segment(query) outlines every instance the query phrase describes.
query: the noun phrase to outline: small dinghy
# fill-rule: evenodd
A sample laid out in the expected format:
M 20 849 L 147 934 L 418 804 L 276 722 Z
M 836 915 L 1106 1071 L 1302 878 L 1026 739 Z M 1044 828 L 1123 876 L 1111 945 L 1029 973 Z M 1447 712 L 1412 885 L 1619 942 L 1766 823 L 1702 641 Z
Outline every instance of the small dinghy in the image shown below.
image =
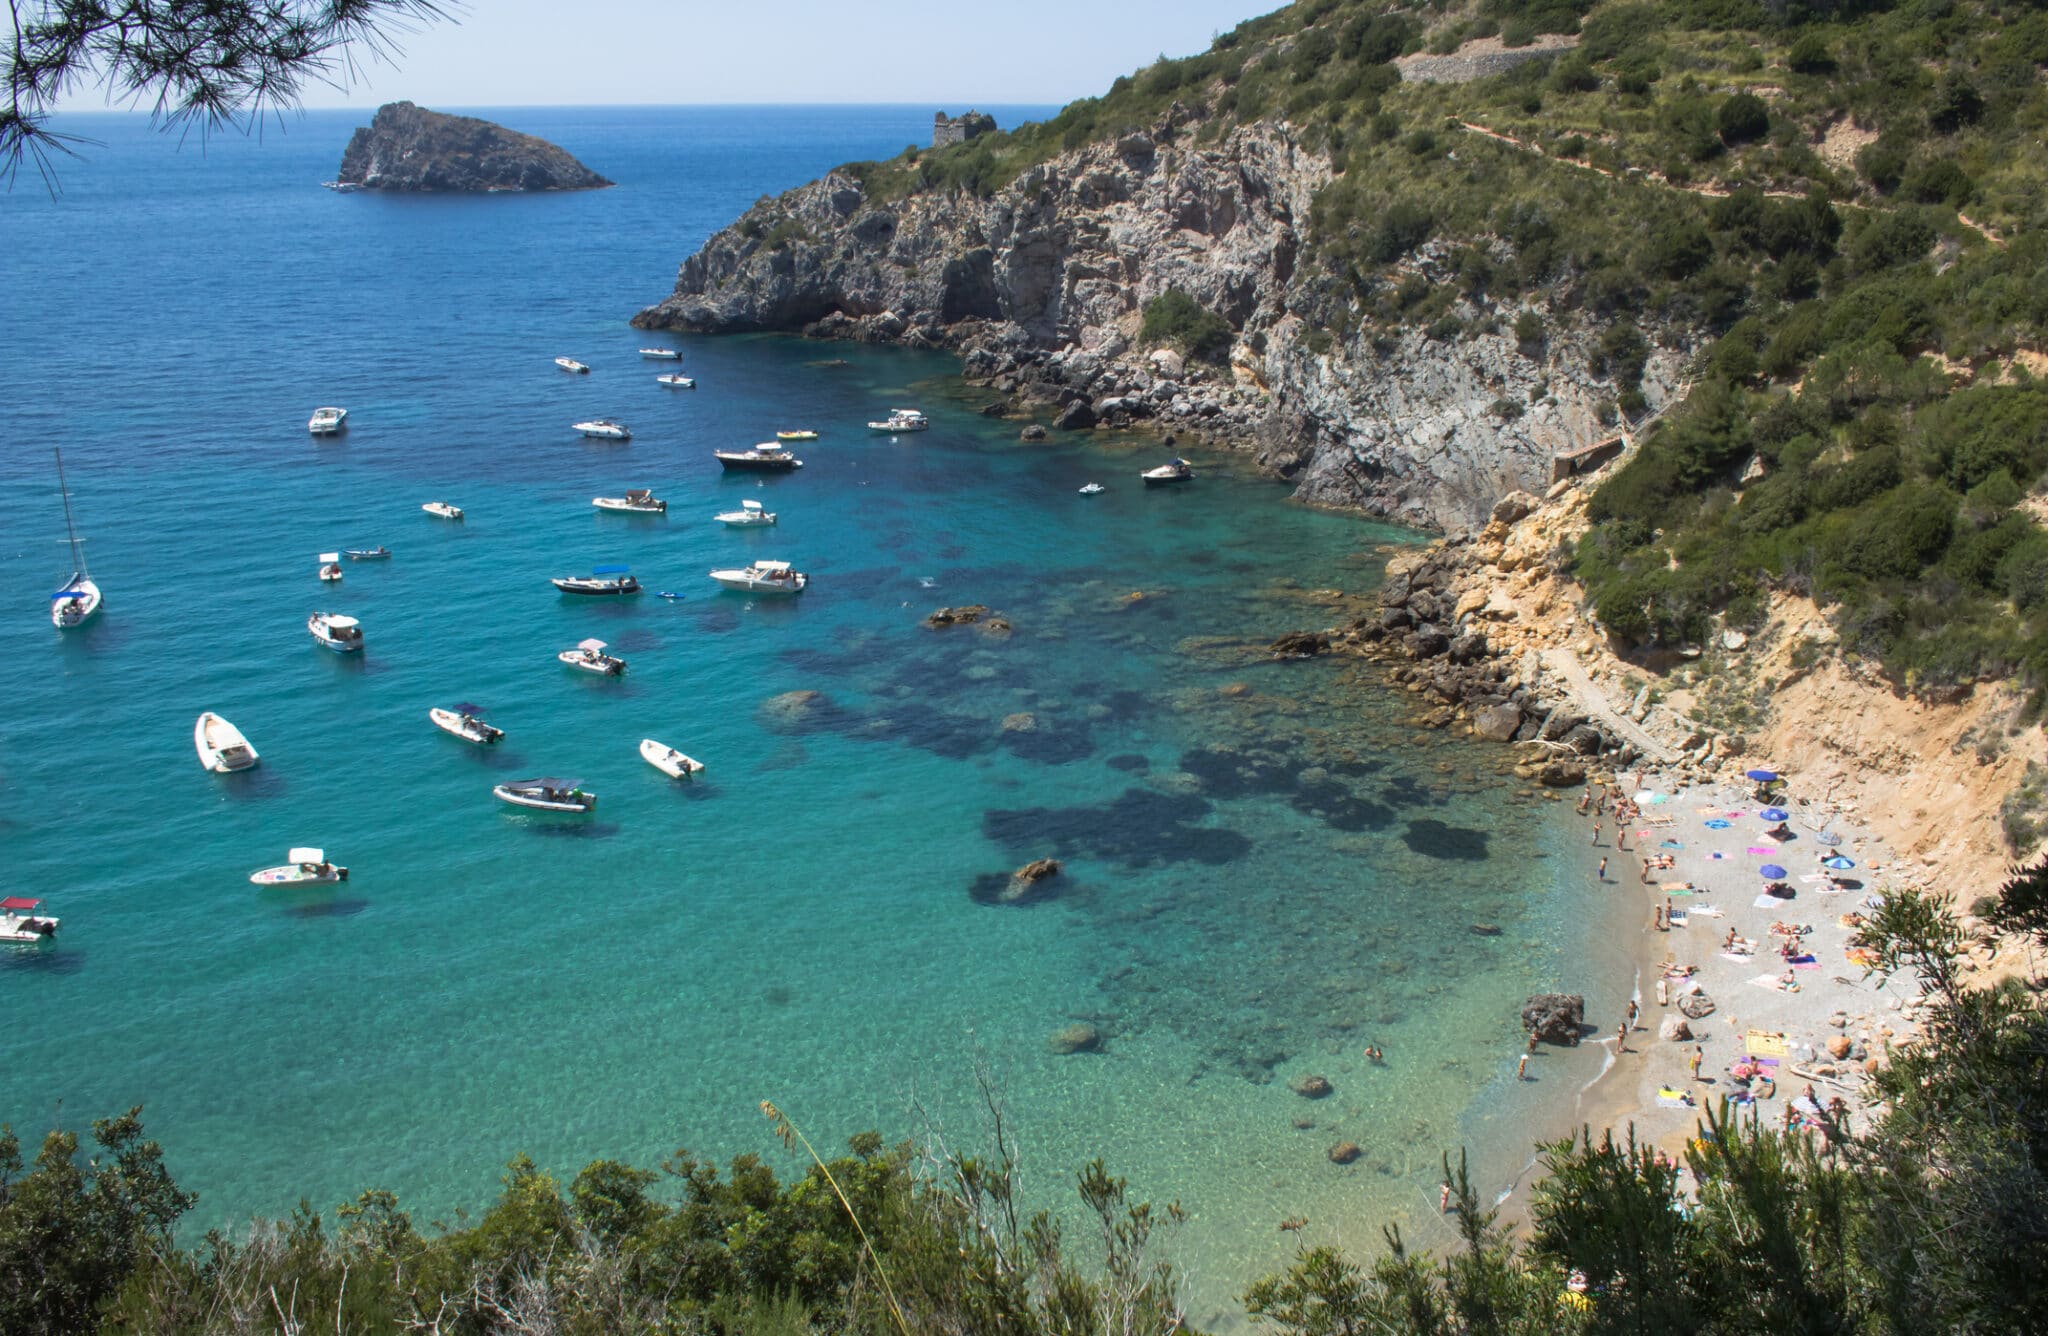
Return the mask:
M 336 883 L 349 879 L 349 869 L 329 863 L 322 849 L 301 847 L 288 850 L 286 864 L 260 869 L 248 878 L 253 884 L 269 886 Z
M 308 422 L 309 433 L 315 435 L 332 435 L 337 434 L 344 429 L 348 413 L 347 408 L 337 407 L 320 407 L 314 411 Z
M 776 431 L 776 437 L 779 441 L 794 442 L 811 442 L 819 439 L 819 432 L 809 429 Z
M 1093 495 L 1102 493 L 1105 489 L 1101 484 L 1092 482 L 1079 487 L 1078 492 L 1083 495 Z
M 558 660 L 565 665 L 594 674 L 617 676 L 623 674 L 627 666 L 625 660 L 606 654 L 606 642 L 595 639 L 587 639 L 580 642 L 575 649 L 558 652 Z
M 372 549 L 353 549 L 345 550 L 344 555 L 352 561 L 390 559 L 391 553 L 388 548 L 381 545 Z
M 802 467 L 803 461 L 771 442 L 763 442 L 743 451 L 713 451 L 725 471 L 783 472 Z
M 677 373 L 666 373 L 656 377 L 658 383 L 666 387 L 681 389 L 694 389 L 696 384 L 693 378 Z
M 252 768 L 260 761 L 258 752 L 235 726 L 210 710 L 198 716 L 194 732 L 194 743 L 201 765 L 210 772 L 227 773 Z
M 1147 486 L 1179 483 L 1192 480 L 1194 474 L 1191 464 L 1183 458 L 1177 458 L 1169 463 L 1143 472 L 1141 477 Z
M 309 632 L 320 645 L 338 653 L 360 652 L 365 644 L 360 624 L 355 618 L 342 615 L 316 612 L 309 617 L 307 624 Z
M 625 424 L 606 418 L 578 422 L 572 425 L 584 438 L 620 441 L 631 440 L 631 431 Z
M 437 500 L 422 504 L 421 509 L 425 512 L 438 517 L 459 521 L 464 519 L 463 509 L 450 503 Z
M 429 719 L 443 731 L 469 742 L 480 744 L 495 744 L 505 736 L 503 730 L 489 724 L 482 719 L 484 707 L 463 701 L 452 708 L 432 707 L 429 711 Z
M 343 572 L 340 562 L 341 553 L 337 552 L 318 553 L 319 564 L 318 577 L 322 582 L 340 582 L 343 578 Z
M 639 745 L 640 755 L 655 768 L 674 779 L 690 779 L 705 769 L 703 764 L 673 748 L 652 739 L 643 739 Z
M 495 785 L 492 794 L 504 803 L 520 807 L 560 813 L 587 813 L 596 806 L 597 796 L 579 787 L 581 781 L 549 777 L 538 777 Z
M 621 497 L 594 497 L 591 502 L 594 507 L 607 511 L 627 513 L 658 514 L 667 512 L 667 501 L 653 497 L 650 489 L 630 489 Z
M 43 901 L 35 898 L 9 896 L 0 900 L 0 942 L 28 945 L 40 944 L 54 938 L 60 923 L 58 918 L 35 913 Z
M 586 364 L 568 357 L 557 357 L 553 359 L 555 365 L 564 371 L 576 374 L 588 374 L 590 369 Z
M 802 592 L 808 585 L 808 576 L 792 569 L 788 562 L 760 560 L 743 569 L 712 570 L 708 576 L 728 590 L 766 595 L 794 595 Z
M 643 588 L 625 565 L 604 565 L 594 567 L 589 577 L 557 577 L 550 581 L 562 593 L 588 596 L 626 596 L 640 593 Z
M 667 348 L 647 347 L 638 350 L 641 357 L 652 360 L 680 360 L 681 355 L 679 351 Z
M 776 512 L 767 512 L 761 502 L 753 500 L 743 500 L 739 511 L 720 512 L 714 517 L 717 521 L 732 527 L 745 527 L 768 526 L 778 523 Z

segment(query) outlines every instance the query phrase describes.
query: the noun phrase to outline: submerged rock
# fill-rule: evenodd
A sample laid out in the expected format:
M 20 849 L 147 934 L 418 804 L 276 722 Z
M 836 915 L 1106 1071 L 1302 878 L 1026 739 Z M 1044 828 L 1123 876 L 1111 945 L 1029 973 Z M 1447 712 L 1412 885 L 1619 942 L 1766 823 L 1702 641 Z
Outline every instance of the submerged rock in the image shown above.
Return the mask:
M 1332 1163 L 1339 1165 L 1348 1165 L 1359 1159 L 1363 1153 L 1362 1148 L 1352 1141 L 1342 1141 L 1331 1147 L 1326 1154 Z
M 478 193 L 580 190 L 609 187 L 614 183 L 585 167 L 566 151 L 546 141 L 480 119 L 433 112 L 405 100 L 380 106 L 369 127 L 358 128 L 344 151 L 336 181 L 372 190 L 411 193 Z
M 1326 1078 L 1318 1074 L 1305 1074 L 1290 1083 L 1290 1089 L 1299 1096 L 1309 1099 L 1322 1099 L 1333 1093 L 1333 1086 Z
M 924 617 L 922 625 L 935 629 L 955 625 L 965 625 L 974 624 L 990 614 L 990 609 L 984 605 L 965 605 L 957 608 L 941 607 Z
M 1320 632 L 1298 631 L 1284 634 L 1270 643 L 1270 652 L 1277 657 L 1290 658 L 1312 657 L 1330 649 L 1329 636 Z
M 1084 1022 L 1077 1022 L 1054 1033 L 1049 1040 L 1049 1046 L 1054 1053 L 1064 1055 L 1095 1052 L 1099 1050 L 1102 1040 L 1101 1032 L 1094 1025 Z
M 757 707 L 756 716 L 762 726 L 774 732 L 787 733 L 802 732 L 829 726 L 838 711 L 825 694 L 820 691 L 805 689 L 783 693 L 765 700 Z

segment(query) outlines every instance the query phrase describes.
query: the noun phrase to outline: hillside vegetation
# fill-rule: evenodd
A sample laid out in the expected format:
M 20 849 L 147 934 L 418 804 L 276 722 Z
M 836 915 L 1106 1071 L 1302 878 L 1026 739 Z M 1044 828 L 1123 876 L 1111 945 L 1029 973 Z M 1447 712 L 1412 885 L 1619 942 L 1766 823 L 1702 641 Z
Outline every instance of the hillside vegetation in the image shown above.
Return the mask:
M 1282 119 L 1339 170 L 1314 203 L 1307 263 L 1290 297 L 1316 352 L 1343 350 L 1364 364 L 1403 327 L 1449 344 L 1480 330 L 1510 330 L 1532 350 L 1565 323 L 1592 332 L 1593 370 L 1614 382 L 1614 417 L 1642 410 L 1636 382 L 1651 344 L 1704 345 L 1688 397 L 1594 500 L 1595 527 L 1570 557 L 1607 632 L 1628 646 L 1683 648 L 1721 626 L 1754 627 L 1773 588 L 1808 594 L 1835 612 L 1845 652 L 1878 660 L 1902 685 L 1925 690 L 2016 674 L 2038 693 L 2048 678 L 2048 547 L 2037 490 L 2048 467 L 2048 239 L 2047 12 L 2016 0 L 1766 3 L 1755 0 L 1482 0 L 1474 5 L 1306 0 L 1220 35 L 1205 54 L 1155 63 L 1045 122 L 852 169 L 879 198 L 921 189 L 990 194 L 1051 155 L 1179 118 L 1209 141 L 1252 121 Z M 1571 48 L 1468 83 L 1404 83 L 1394 62 L 1407 55 L 1525 47 L 1547 33 L 1575 39 Z M 1415 260 L 1428 246 L 1456 281 L 1425 281 Z

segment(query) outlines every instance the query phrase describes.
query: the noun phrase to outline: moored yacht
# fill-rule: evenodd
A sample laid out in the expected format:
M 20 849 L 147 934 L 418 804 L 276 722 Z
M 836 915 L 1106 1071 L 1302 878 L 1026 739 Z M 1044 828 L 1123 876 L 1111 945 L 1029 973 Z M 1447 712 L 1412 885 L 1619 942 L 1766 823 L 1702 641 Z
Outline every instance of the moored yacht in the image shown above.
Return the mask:
M 338 653 L 360 652 L 365 644 L 360 624 L 355 618 L 343 615 L 317 612 L 308 617 L 307 628 L 314 639 L 323 646 Z
M 286 864 L 260 869 L 249 876 L 251 883 L 265 886 L 311 884 L 329 884 L 348 880 L 349 869 L 330 862 L 321 848 L 295 847 L 288 850 Z
M 630 489 L 621 497 L 593 497 L 592 506 L 603 510 L 628 513 L 666 513 L 667 501 L 653 497 L 650 489 Z
M 337 434 L 344 429 L 348 413 L 346 407 L 318 407 L 309 418 L 308 425 L 309 433 L 313 435 L 332 435 Z
M 470 702 L 462 702 L 451 708 L 433 707 L 428 711 L 430 719 L 437 727 L 454 736 L 473 743 L 493 744 L 504 738 L 504 731 L 484 721 L 481 717 L 485 708 Z
M 802 467 L 803 461 L 771 442 L 763 442 L 743 451 L 715 451 L 714 454 L 725 470 L 732 471 L 779 472 Z
M 550 582 L 563 593 L 590 596 L 621 596 L 641 593 L 642 587 L 626 565 L 601 565 L 593 568 L 590 577 L 555 577 Z
M 590 369 L 587 365 L 572 358 L 564 356 L 553 358 L 554 364 L 564 371 L 576 374 L 588 374 Z
M 788 562 L 760 560 L 743 569 L 712 570 L 708 576 L 727 589 L 748 593 L 772 595 L 792 595 L 800 593 L 808 586 L 808 576 L 792 569 Z
M 596 795 L 581 788 L 578 780 L 549 777 L 537 777 L 496 785 L 492 791 L 494 796 L 507 804 L 545 811 L 567 813 L 586 813 L 593 809 L 597 801 Z
M 1147 486 L 1178 483 L 1192 480 L 1194 474 L 1191 464 L 1183 458 L 1176 458 L 1169 463 L 1143 472 L 1141 477 Z
M 673 349 L 657 347 L 644 347 L 638 350 L 642 358 L 652 360 L 680 360 L 681 355 L 679 351 Z
M 50 596 L 50 613 L 53 626 L 61 630 L 82 626 L 100 610 L 103 600 L 102 592 L 89 575 L 83 554 L 83 541 L 76 534 L 68 498 L 68 486 L 64 480 L 60 448 L 55 456 L 67 529 L 67 538 L 72 551 L 74 570 L 69 580 Z
M 212 773 L 226 773 L 253 768 L 260 759 L 257 751 L 235 725 L 209 710 L 198 717 L 194 732 L 195 749 L 202 766 Z
M 594 674 L 616 676 L 624 674 L 627 666 L 626 660 L 606 654 L 606 642 L 593 638 L 581 641 L 575 649 L 560 651 L 557 656 L 559 661 L 568 666 Z
M 741 510 L 717 513 L 715 520 L 731 527 L 750 527 L 775 525 L 777 521 L 777 513 L 766 511 L 761 502 L 749 499 L 741 501 Z
M 880 421 L 870 421 L 867 425 L 873 431 L 895 434 L 928 430 L 930 424 L 928 419 L 920 410 L 899 408 L 891 411 L 887 418 Z
M 573 423 L 575 430 L 586 438 L 623 441 L 631 439 L 630 429 L 623 424 L 607 418 L 603 418 Z
M 60 923 L 58 918 L 35 913 L 43 901 L 36 898 L 10 896 L 0 899 L 0 942 L 19 944 L 39 944 L 54 938 Z

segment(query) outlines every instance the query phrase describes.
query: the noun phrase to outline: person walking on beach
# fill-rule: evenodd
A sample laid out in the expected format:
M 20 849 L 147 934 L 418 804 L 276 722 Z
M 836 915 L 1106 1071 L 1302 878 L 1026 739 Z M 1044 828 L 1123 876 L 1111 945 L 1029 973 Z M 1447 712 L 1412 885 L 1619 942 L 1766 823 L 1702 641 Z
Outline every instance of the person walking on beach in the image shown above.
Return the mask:
M 1615 1040 L 1617 1054 L 1629 1052 L 1626 1045 L 1627 1025 L 1618 1026 Z
M 1627 831 L 1625 825 L 1618 825 L 1616 847 L 1619 851 L 1627 852 L 1627 847 L 1626 843 L 1627 835 Z
M 1604 884 L 1607 880 L 1607 876 L 1608 858 L 1604 857 L 1599 862 L 1597 870 L 1597 880 Z
M 1602 831 L 1602 822 L 1596 821 L 1593 827 L 1591 844 L 1596 847 L 1600 845 L 1600 838 Z
M 1624 1030 L 1634 1026 L 1640 1014 L 1640 1008 L 1638 1002 L 1632 998 L 1627 1004 Z
M 1704 1058 L 1703 1045 L 1697 1045 L 1689 1058 L 1690 1075 L 1693 1081 L 1699 1081 Z
M 1641 860 L 1642 867 L 1641 880 L 1642 884 L 1647 885 L 1651 882 L 1651 864 L 1649 858 L 1645 857 Z

